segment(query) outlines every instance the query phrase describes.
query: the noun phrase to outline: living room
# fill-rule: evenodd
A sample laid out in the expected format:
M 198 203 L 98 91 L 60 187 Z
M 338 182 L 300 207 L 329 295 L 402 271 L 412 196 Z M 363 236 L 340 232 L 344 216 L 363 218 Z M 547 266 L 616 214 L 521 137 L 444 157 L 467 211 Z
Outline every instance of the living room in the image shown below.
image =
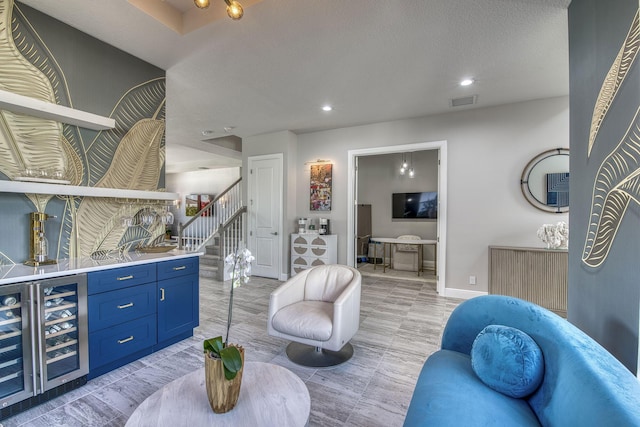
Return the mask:
M 430 319 L 441 328 L 452 308 L 462 300 L 485 294 L 489 291 L 489 245 L 542 247 L 535 233 L 542 224 L 561 221 L 570 222 L 573 239 L 569 253 L 569 299 L 568 320 L 587 332 L 635 374 L 638 361 L 638 301 L 636 253 L 639 239 L 631 221 L 638 216 L 638 207 L 632 203 L 618 216 L 621 231 L 607 249 L 603 264 L 587 264 L 588 255 L 581 255 L 585 236 L 592 231 L 588 216 L 600 163 L 623 137 L 618 129 L 628 127 L 629 118 L 623 115 L 616 127 L 605 121 L 601 131 L 610 138 L 587 148 L 593 106 L 599 87 L 629 28 L 629 2 L 618 0 L 614 3 L 592 2 L 582 9 L 573 4 L 573 20 L 566 24 L 568 1 L 545 6 L 546 18 L 563 22 L 560 33 L 568 31 L 572 46 L 572 82 L 579 82 L 568 96 L 568 75 L 563 76 L 565 92 L 459 108 L 450 107 L 430 114 L 370 116 L 328 127 L 318 125 L 281 127 L 262 124 L 259 132 L 244 131 L 240 173 L 245 183 L 249 180 L 249 161 L 260 155 L 283 154 L 282 247 L 279 257 L 279 279 L 291 274 L 289 235 L 296 232 L 298 217 L 323 216 L 331 220 L 331 233 L 338 235 L 337 252 L 338 263 L 353 265 L 357 254 L 351 224 L 354 158 L 361 150 L 386 149 L 395 153 L 398 164 L 402 152 L 409 153 L 426 144 L 439 144 L 446 172 L 437 183 L 447 187 L 440 200 L 447 228 L 438 236 L 446 249 L 438 258 L 440 279 L 436 290 L 395 283 L 387 291 L 378 279 L 368 282 L 370 301 L 362 313 L 373 316 L 362 327 L 361 348 L 365 353 L 375 347 L 376 330 L 392 333 L 384 328 L 405 332 L 417 325 L 400 322 L 390 327 L 372 313 L 382 307 L 373 303 L 379 298 L 400 305 L 414 304 L 425 312 L 433 305 L 437 319 Z M 521 194 L 521 173 L 531 159 L 548 149 L 571 147 L 571 214 L 551 214 L 534 209 Z M 25 259 L 29 244 L 24 235 L 27 219 L 11 213 L 34 210 L 30 202 L 43 209 L 49 202 L 27 197 L 29 193 L 1 194 L 0 211 L 4 220 L 1 230 L 12 244 L 1 247 L 3 266 Z M 182 180 L 162 170 L 172 142 L 186 136 L 175 128 L 183 101 L 176 95 L 188 86 L 180 75 L 180 63 L 166 71 L 166 94 L 168 111 L 173 110 L 175 122 L 167 112 L 167 154 L 157 149 L 155 187 L 181 193 L 216 192 L 207 188 L 169 188 Z M 109 93 L 112 82 L 101 89 L 97 98 L 90 97 L 91 90 L 72 92 L 76 106 L 108 116 L 124 90 L 146 79 L 164 79 L 164 69 L 147 63 L 124 77 L 113 72 L 119 90 Z M 310 161 L 328 159 L 333 166 L 332 211 L 320 215 L 309 210 Z M 598 53 L 607 51 L 607 59 L 598 64 L 598 77 L 586 77 L 578 70 L 592 68 L 584 51 L 596 50 L 581 24 L 584 15 L 602 17 L 603 38 L 614 48 L 597 47 Z M 248 288 L 241 288 L 242 312 L 253 317 L 238 332 L 238 337 L 257 342 L 255 350 L 263 357 L 282 350 L 282 342 L 262 342 L 255 329 L 258 317 L 252 310 L 265 310 L 266 301 L 258 308 L 253 306 Z M 430 335 L 428 341 L 409 362 L 412 374 L 398 373 L 415 379 L 422 360 L 437 348 L 441 330 Z M 65 239 L 73 241 L 68 229 L 61 227 L 50 233 L 50 245 L 61 259 L 70 256 Z M 635 111 L 636 98 L 622 89 L 611 109 Z M 25 8 L 28 21 L 51 28 L 65 25 L 59 22 L 49 25 L 47 16 Z M 125 64 L 137 62 L 136 54 L 112 51 L 104 54 L 105 63 L 116 64 L 115 58 L 124 58 Z M 201 335 L 211 333 L 223 324 L 223 313 L 216 308 Z M 265 300 L 274 282 L 254 276 L 251 280 L 260 290 L 255 293 Z M 52 215 L 72 210 L 65 200 L 52 198 L 47 208 Z M 200 297 L 209 304 L 227 296 L 213 287 Z M 400 422 L 407 399 L 390 409 L 392 424 Z M 264 111 L 274 110 L 274 116 L 281 114 L 279 104 L 289 101 L 271 99 L 268 108 L 256 101 Z M 451 92 L 468 95 L 477 89 L 465 92 L 457 86 L 458 76 L 448 76 Z M 79 87 L 90 88 L 86 74 L 70 76 L 69 82 L 84 82 Z M 328 408 L 315 408 L 314 424 L 321 425 Z M 149 361 L 147 359 L 119 372 L 119 380 Z M 223 105 L 209 111 L 212 116 L 228 114 Z M 90 166 L 107 170 L 109 163 L 104 158 Z M 96 178 L 86 171 L 84 185 L 96 184 Z M 235 27 L 223 40 L 230 41 L 242 31 Z M 313 382 L 318 383 L 332 374 L 319 372 Z M 428 338 L 405 335 L 402 349 L 409 341 Z M 95 135 L 84 131 L 77 139 L 91 140 Z M 208 177 L 207 171 L 189 172 L 204 180 Z M 145 393 L 167 378 L 159 375 Z M 399 389 L 411 394 L 405 377 Z M 37 1 L 25 1 L 29 6 L 47 8 Z M 171 354 L 186 357 L 182 346 Z M 112 406 L 133 411 L 120 401 Z M 517 2 L 515 12 L 521 12 L 525 2 Z M 153 147 L 163 147 L 164 139 L 158 138 Z M 366 403 L 375 407 L 375 398 L 367 396 Z M 88 151 L 87 158 L 101 158 L 99 154 Z M 265 0 L 257 8 L 263 11 L 270 3 Z M 366 54 L 359 52 L 357 57 L 367 63 Z M 399 233 L 385 231 L 386 237 L 396 237 Z M 349 75 L 349 85 L 357 81 L 357 76 Z M 208 129 L 205 119 L 196 129 Z M 115 414 L 119 423 L 127 420 L 120 414 Z M 242 116 L 240 105 L 232 115 Z M 561 37 L 550 44 L 567 42 Z M 283 64 L 289 52 L 281 52 Z M 326 422 L 342 425 L 334 418 Z M 79 34 L 69 26 L 65 31 Z M 340 113 L 339 104 L 331 114 Z M 612 13 L 597 14 L 606 8 Z M 476 87 L 483 87 L 480 76 Z M 115 214 L 121 206 L 107 212 Z M 189 367 L 197 365 L 190 358 Z M 331 390 L 317 394 L 326 396 Z M 415 294 L 415 301 L 406 295 Z M 367 406 L 356 411 L 366 412 Z

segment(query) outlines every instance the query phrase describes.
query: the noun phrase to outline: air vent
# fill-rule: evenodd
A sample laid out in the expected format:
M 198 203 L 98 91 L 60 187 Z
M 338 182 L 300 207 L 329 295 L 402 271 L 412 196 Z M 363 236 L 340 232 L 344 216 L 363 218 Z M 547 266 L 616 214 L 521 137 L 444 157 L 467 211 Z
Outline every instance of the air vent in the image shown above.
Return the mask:
M 450 106 L 453 107 L 458 107 L 470 105 L 473 105 L 477 103 L 477 95 L 476 95 L 465 97 L 453 99 L 450 100 Z

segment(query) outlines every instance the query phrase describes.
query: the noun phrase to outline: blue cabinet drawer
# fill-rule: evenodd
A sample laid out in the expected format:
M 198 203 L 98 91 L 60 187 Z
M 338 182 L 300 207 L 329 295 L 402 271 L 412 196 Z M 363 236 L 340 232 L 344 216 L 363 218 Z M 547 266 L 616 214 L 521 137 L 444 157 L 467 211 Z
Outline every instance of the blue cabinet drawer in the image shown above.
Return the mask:
M 105 329 L 89 334 L 89 357 L 90 371 L 96 368 L 152 346 L 156 344 L 156 337 L 157 333 L 156 322 L 156 315 L 154 314 L 109 328 Z
M 199 257 L 195 256 L 195 257 L 186 258 L 162 262 L 157 263 L 157 276 L 158 280 L 163 280 L 192 274 L 199 275 Z
M 156 313 L 156 283 L 150 283 L 148 284 L 129 287 L 109 292 L 91 295 L 88 298 L 88 327 L 90 333 L 111 326 Z
M 87 281 L 88 283 L 88 293 L 89 295 L 137 285 L 156 281 L 156 264 L 147 264 L 131 266 L 88 273 Z

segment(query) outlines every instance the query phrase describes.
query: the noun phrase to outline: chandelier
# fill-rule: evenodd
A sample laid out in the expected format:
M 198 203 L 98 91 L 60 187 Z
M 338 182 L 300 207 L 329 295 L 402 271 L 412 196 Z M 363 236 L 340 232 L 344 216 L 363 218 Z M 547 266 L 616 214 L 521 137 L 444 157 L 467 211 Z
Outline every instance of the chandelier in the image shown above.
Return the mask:
M 242 18 L 243 14 L 243 7 L 238 1 L 234 0 L 224 0 L 227 5 L 226 11 L 229 17 L 234 20 L 238 20 Z M 210 0 L 194 0 L 194 4 L 201 9 L 207 9 L 210 5 Z

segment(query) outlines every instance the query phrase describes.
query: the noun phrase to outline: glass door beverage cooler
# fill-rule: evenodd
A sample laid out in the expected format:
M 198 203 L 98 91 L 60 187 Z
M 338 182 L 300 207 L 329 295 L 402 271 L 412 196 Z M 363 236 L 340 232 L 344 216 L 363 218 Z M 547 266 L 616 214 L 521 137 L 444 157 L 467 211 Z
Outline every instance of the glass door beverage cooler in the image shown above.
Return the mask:
M 74 380 L 84 377 L 80 385 L 85 383 L 88 370 L 87 319 L 87 296 L 86 275 L 80 274 L 12 285 L 0 286 L 0 420 L 71 389 L 70 384 L 79 382 Z

